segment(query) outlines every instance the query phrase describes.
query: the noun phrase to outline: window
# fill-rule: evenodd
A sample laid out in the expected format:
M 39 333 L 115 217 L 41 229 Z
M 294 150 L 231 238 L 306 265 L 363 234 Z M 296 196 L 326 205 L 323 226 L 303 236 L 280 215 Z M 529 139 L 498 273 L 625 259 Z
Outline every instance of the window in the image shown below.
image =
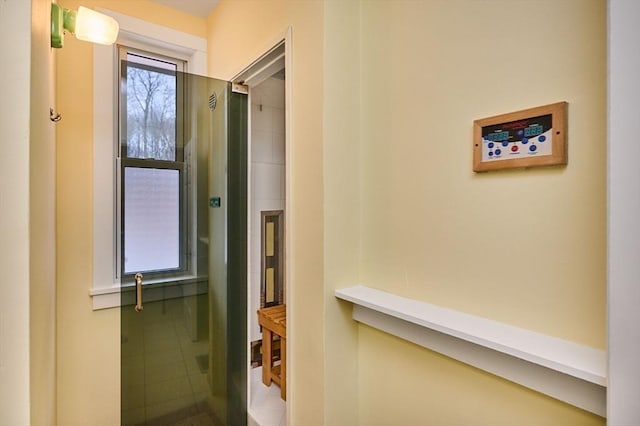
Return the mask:
M 126 279 L 139 272 L 144 273 L 146 277 L 161 278 L 184 274 L 190 267 L 186 251 L 188 246 L 186 189 L 184 149 L 182 126 L 184 119 L 183 73 L 184 63 L 178 60 L 126 47 L 119 46 L 119 135 L 118 142 L 119 175 L 118 200 L 120 204 L 119 214 L 118 271 Z
M 94 44 L 93 49 L 93 97 L 94 101 L 93 116 L 93 275 L 89 293 L 92 297 L 93 309 L 103 309 L 120 305 L 122 239 L 115 237 L 121 235 L 122 206 L 120 205 L 122 164 L 119 158 L 118 139 L 118 117 L 117 106 L 120 81 L 117 77 L 119 66 L 117 47 Z M 174 63 L 183 63 L 189 73 L 206 75 L 207 43 L 205 39 L 109 10 L 99 9 L 103 13 L 115 18 L 120 24 L 119 44 L 131 46 L 130 52 L 153 52 L 158 54 L 150 57 Z M 152 274 L 165 281 L 168 274 L 176 281 L 183 275 L 185 279 L 198 274 L 196 262 L 189 260 L 196 256 L 195 249 L 190 248 L 190 257 L 182 258 L 184 269 Z M 185 240 L 195 240 L 190 236 L 184 214 L 181 220 L 186 229 L 182 234 Z M 187 157 L 183 170 L 171 172 L 185 178 L 189 162 Z M 145 274 L 145 283 L 153 282 L 149 274 Z M 145 268 L 158 269 L 157 265 L 149 265 Z M 125 279 L 121 281 L 125 286 L 129 281 Z M 183 207 L 189 201 L 182 199 Z M 167 57 L 179 59 L 168 61 Z M 178 136 L 177 143 L 181 140 Z

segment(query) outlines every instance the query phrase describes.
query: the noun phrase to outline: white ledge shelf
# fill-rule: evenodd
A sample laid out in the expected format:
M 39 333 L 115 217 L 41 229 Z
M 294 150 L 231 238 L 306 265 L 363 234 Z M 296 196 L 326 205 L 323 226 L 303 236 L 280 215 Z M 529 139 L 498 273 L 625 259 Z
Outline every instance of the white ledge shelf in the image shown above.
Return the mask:
M 606 415 L 606 355 L 605 351 L 484 318 L 410 299 L 364 286 L 356 286 L 335 291 L 336 297 L 354 304 L 353 316 L 355 320 L 522 385 L 601 416 Z

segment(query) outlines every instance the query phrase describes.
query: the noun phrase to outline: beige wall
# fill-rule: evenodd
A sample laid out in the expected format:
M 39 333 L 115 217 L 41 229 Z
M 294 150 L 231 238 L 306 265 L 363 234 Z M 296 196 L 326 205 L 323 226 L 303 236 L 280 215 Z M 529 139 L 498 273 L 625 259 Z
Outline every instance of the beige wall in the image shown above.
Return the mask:
M 407 425 L 470 426 L 553 426 L 566 425 L 578 426 L 605 425 L 604 419 L 560 402 L 556 400 L 485 372 L 366 326 L 361 326 L 359 331 L 361 376 L 360 385 L 360 424 L 370 426 Z
M 361 88 L 359 75 L 364 71 L 360 67 L 360 2 L 355 0 L 343 0 L 324 2 L 324 62 L 323 66 L 324 90 L 323 126 L 324 184 L 324 246 L 325 360 L 325 425 L 358 425 L 358 341 L 357 326 L 351 317 L 350 303 L 338 302 L 333 293 L 337 289 L 351 286 L 359 282 L 361 198 L 361 153 L 360 104 Z
M 295 246 L 293 256 L 297 273 L 290 281 L 294 292 L 293 305 L 295 326 L 309 329 L 290 336 L 293 346 L 323 352 L 324 362 L 313 363 L 296 356 L 293 381 L 314 389 L 323 383 L 303 381 L 308 373 L 323 374 L 325 391 L 307 399 L 294 384 L 294 424 L 323 398 L 323 421 L 317 416 L 312 423 L 338 424 L 425 420 L 419 403 L 394 410 L 385 401 L 392 388 L 398 395 L 424 395 L 423 383 L 413 379 L 434 372 L 428 351 L 415 349 L 418 361 L 383 375 L 390 385 L 379 386 L 380 370 L 395 364 L 393 353 L 410 350 L 393 340 L 382 343 L 382 336 L 363 328 L 357 345 L 349 311 L 334 300 L 333 289 L 358 282 L 594 346 L 604 348 L 604 227 L 605 221 L 604 160 L 604 5 L 597 0 L 588 3 L 520 2 L 324 2 L 322 28 L 305 28 L 305 40 L 311 29 L 322 32 L 324 51 L 316 50 L 311 58 L 298 38 L 300 29 L 291 15 L 295 2 L 224 2 L 210 19 L 211 71 L 218 78 L 229 78 L 263 49 L 280 27 L 293 24 L 293 91 L 294 161 L 313 155 L 313 148 L 296 134 L 312 127 L 320 112 L 306 107 L 308 93 L 322 80 L 323 96 L 313 99 L 322 105 L 322 188 L 305 176 L 316 168 L 301 170 L 293 164 L 294 196 L 324 193 L 322 229 L 311 221 L 295 229 L 316 246 Z M 570 140 L 569 167 L 476 175 L 471 170 L 471 128 L 473 119 L 561 100 L 570 102 Z M 437 418 L 454 423 L 459 420 L 456 402 L 469 407 L 486 403 L 478 422 L 526 420 L 602 420 L 489 375 L 482 376 L 518 407 L 497 416 L 498 407 L 482 398 L 483 392 L 469 393 L 464 401 L 449 393 L 435 406 Z M 296 299 L 300 291 L 318 297 L 306 274 L 307 263 L 295 255 L 314 252 L 320 246 L 324 254 L 323 281 L 312 281 L 324 290 L 324 322 L 316 320 L 318 298 Z M 480 382 L 457 363 L 443 359 L 453 373 L 452 384 L 474 388 Z M 482 62 L 496 57 L 492 49 L 527 58 L 524 67 L 508 55 L 511 66 L 492 67 Z M 312 210 L 294 197 L 294 216 Z M 308 333 L 324 327 L 323 343 Z M 298 63 L 315 64 L 307 74 L 299 71 Z M 232 24 L 242 17 L 245 26 L 241 32 Z M 359 343 L 359 371 L 353 371 Z M 313 240 L 314 230 L 322 231 L 322 240 Z M 537 28 L 539 33 L 520 30 L 527 25 Z M 492 253 L 509 253 L 507 262 Z M 359 401 L 359 414 L 352 411 L 354 401 Z M 433 385 L 427 391 L 437 393 L 440 387 Z M 359 384 L 349 380 L 360 375 Z M 497 20 L 502 25 L 486 25 Z
M 244 1 L 222 0 L 208 21 L 209 35 L 209 72 L 212 77 L 230 79 L 280 39 L 288 26 L 292 27 L 293 40 L 292 67 L 287 70 L 287 78 L 293 85 L 291 105 L 293 121 L 292 146 L 288 147 L 287 160 L 292 171 L 286 182 L 290 189 L 287 213 L 292 221 L 292 246 L 287 247 L 287 255 L 294 266 L 293 273 L 286 278 L 291 317 L 288 321 L 288 335 L 292 357 L 289 364 L 289 420 L 295 425 L 323 424 L 324 379 L 323 294 L 323 203 L 322 182 L 323 172 L 322 159 L 323 155 L 322 100 L 323 82 L 322 43 L 323 3 L 318 1 Z
M 605 183 L 605 2 L 599 0 L 533 1 L 458 1 L 444 2 L 362 1 L 362 197 L 362 282 L 373 287 L 600 348 L 605 348 Z M 590 424 L 603 420 L 416 347 L 363 327 L 359 329 L 360 424 L 418 423 L 453 424 L 472 424 Z M 474 174 L 472 170 L 472 120 L 563 100 L 569 102 L 569 163 L 567 167 Z
M 352 2 L 223 0 L 204 26 L 144 2 L 84 1 L 84 5 L 97 5 L 199 35 L 203 27 L 209 42 L 209 72 L 212 77 L 229 79 L 279 39 L 289 25 L 293 31 L 293 65 L 286 73 L 293 86 L 290 194 L 293 244 L 287 253 L 295 268 L 288 280 L 292 316 L 289 334 L 292 354 L 289 407 L 291 424 L 423 424 L 430 419 L 439 424 L 459 424 L 472 417 L 477 424 L 600 424 L 603 420 L 571 407 L 350 321 L 348 308 L 335 302 L 332 289 L 359 283 L 602 348 L 605 344 L 604 230 L 605 224 L 605 5 L 601 0 L 532 1 L 380 1 Z M 117 424 L 119 416 L 119 317 L 117 309 L 93 312 L 87 294 L 91 279 L 92 95 L 91 46 L 67 36 L 67 46 L 58 52 L 58 108 L 66 117 L 58 126 L 57 180 L 58 284 L 58 424 Z M 561 100 L 569 101 L 569 163 L 568 167 L 475 175 L 471 170 L 471 132 L 473 119 Z
M 120 326 L 119 309 L 108 309 L 94 312 L 88 292 L 91 286 L 93 257 L 92 203 L 93 89 L 92 45 L 67 34 L 64 48 L 56 50 L 58 107 L 64 118 L 57 126 L 57 164 L 56 182 L 58 190 L 57 199 L 57 314 L 58 424 L 66 426 L 103 425 L 117 425 L 120 421 Z M 70 0 L 59 2 L 68 8 L 77 8 L 79 4 L 89 7 L 101 7 L 202 37 L 205 36 L 206 20 L 180 13 L 145 0 L 129 1 Z
M 365 127 L 364 188 L 363 281 L 380 288 L 597 347 L 605 347 L 605 239 L 605 4 L 601 1 L 549 1 L 363 2 L 363 104 Z M 480 174 L 471 172 L 471 132 L 474 119 L 562 100 L 569 101 L 569 165 L 565 167 Z M 521 31 L 532 26 L 537 31 Z
M 55 264 L 56 260 L 55 225 L 55 124 L 49 120 L 49 107 L 56 107 L 54 92 L 54 55 L 50 46 L 50 2 L 46 0 L 32 0 L 31 52 L 30 187 L 30 368 L 31 424 L 40 426 L 55 425 L 56 351 L 55 333 L 56 305 Z

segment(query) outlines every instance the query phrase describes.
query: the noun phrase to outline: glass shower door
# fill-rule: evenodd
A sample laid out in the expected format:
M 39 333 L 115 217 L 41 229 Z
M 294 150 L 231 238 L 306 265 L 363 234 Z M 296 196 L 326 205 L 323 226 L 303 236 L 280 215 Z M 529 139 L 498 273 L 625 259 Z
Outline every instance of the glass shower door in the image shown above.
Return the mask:
M 120 249 L 121 307 L 121 425 L 246 425 L 246 275 L 247 97 L 233 92 L 228 82 L 177 72 L 168 72 L 175 77 L 178 101 L 176 138 L 182 164 L 166 166 L 155 159 L 121 162 Z M 122 67 L 128 67 L 156 71 L 151 67 L 122 62 Z M 163 239 L 175 242 L 162 244 Z

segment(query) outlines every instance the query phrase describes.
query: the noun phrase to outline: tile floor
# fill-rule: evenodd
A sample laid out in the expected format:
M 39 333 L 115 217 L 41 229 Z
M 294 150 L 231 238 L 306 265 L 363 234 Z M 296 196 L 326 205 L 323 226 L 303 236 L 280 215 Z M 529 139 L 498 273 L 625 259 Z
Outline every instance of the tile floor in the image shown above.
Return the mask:
M 276 384 L 272 384 L 269 388 L 262 383 L 262 367 L 251 369 L 250 376 L 251 395 L 250 397 L 251 401 L 248 410 L 249 415 L 258 426 L 286 426 L 286 402 L 280 398 L 280 389 Z

